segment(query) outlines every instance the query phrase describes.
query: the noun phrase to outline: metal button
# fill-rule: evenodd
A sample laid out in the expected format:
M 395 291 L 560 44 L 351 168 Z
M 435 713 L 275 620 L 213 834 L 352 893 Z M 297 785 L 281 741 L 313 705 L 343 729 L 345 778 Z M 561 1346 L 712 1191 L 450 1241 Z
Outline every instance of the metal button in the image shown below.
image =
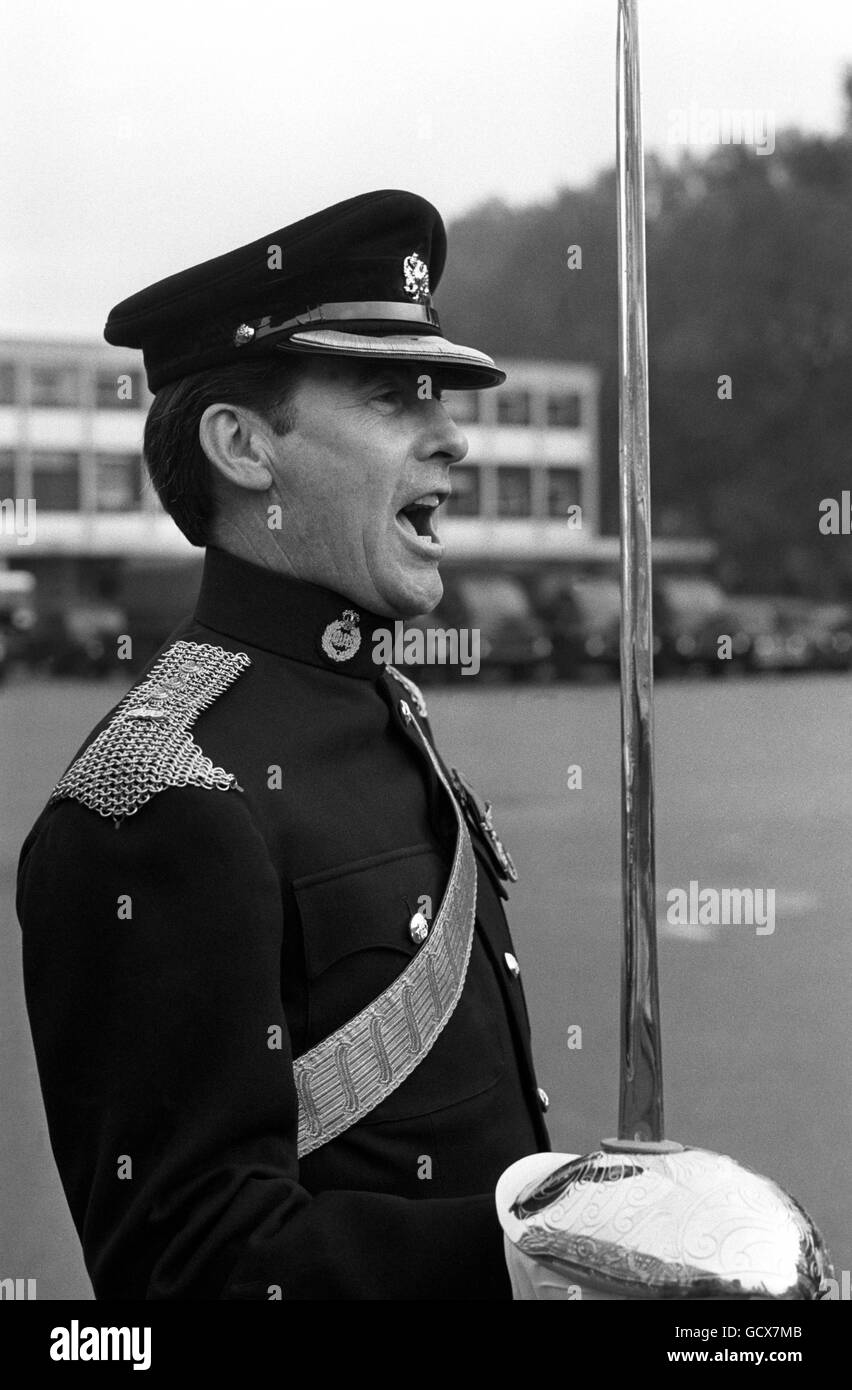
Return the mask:
M 412 916 L 409 926 L 409 934 L 412 941 L 418 945 L 425 941 L 429 932 L 429 924 L 428 920 L 422 912 L 418 911 Z
M 542 1112 L 546 1113 L 549 1109 L 550 1105 L 550 1101 L 548 1095 L 544 1089 L 538 1086 L 537 1091 L 537 1095 Z
M 507 968 L 513 979 L 517 979 L 520 974 L 520 966 L 515 956 L 509 951 L 504 954 L 504 960 Z
M 410 708 L 405 700 L 400 700 L 399 705 L 400 712 L 403 718 L 406 723 L 411 723 L 413 718 Z

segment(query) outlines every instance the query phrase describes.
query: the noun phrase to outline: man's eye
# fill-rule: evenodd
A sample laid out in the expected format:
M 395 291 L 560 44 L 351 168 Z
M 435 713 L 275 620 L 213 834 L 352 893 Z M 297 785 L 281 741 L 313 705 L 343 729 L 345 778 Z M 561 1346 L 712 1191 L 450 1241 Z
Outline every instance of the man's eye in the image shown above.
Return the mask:
M 377 392 L 374 398 L 382 401 L 397 402 L 402 399 L 402 392 L 397 388 L 388 387 Z

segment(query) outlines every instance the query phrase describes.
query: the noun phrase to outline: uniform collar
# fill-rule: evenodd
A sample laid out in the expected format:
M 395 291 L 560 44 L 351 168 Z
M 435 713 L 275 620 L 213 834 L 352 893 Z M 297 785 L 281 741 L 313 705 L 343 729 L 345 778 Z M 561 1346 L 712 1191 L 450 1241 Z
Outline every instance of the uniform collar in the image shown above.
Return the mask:
M 194 616 L 198 623 L 238 641 L 327 670 L 374 681 L 382 672 L 384 663 L 373 660 L 374 634 L 377 630 L 393 632 L 393 619 L 372 613 L 338 593 L 255 564 L 213 546 L 207 546 L 202 581 Z

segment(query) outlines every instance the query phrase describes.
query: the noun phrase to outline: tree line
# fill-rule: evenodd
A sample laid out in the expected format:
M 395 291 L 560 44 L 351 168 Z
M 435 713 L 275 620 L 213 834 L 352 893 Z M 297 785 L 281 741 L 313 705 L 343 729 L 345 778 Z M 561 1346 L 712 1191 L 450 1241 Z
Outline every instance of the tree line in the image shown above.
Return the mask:
M 732 144 L 704 153 L 684 152 L 675 163 L 649 155 L 646 167 L 650 408 L 654 534 L 711 537 L 720 547 L 720 572 L 731 588 L 852 598 L 852 535 L 826 534 L 820 504 L 852 484 L 852 69 L 844 81 L 847 110 L 842 131 L 831 136 L 782 131 L 771 154 Z M 457 219 L 449 229 L 451 256 L 439 297 L 447 336 L 482 346 L 495 355 L 591 362 L 602 371 L 601 451 L 604 530 L 617 531 L 617 269 L 615 173 L 610 169 L 583 188 L 562 188 L 547 202 L 517 209 L 493 199 Z

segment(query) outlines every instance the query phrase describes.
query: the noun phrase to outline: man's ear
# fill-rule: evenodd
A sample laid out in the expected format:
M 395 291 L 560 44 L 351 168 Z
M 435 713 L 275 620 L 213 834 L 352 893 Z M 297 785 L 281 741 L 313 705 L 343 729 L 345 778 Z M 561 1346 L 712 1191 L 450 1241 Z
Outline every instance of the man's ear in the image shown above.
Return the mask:
M 271 429 L 259 415 L 245 407 L 217 403 L 206 407 L 199 423 L 199 440 L 206 455 L 221 476 L 235 486 L 256 491 L 266 491 L 273 483 Z

